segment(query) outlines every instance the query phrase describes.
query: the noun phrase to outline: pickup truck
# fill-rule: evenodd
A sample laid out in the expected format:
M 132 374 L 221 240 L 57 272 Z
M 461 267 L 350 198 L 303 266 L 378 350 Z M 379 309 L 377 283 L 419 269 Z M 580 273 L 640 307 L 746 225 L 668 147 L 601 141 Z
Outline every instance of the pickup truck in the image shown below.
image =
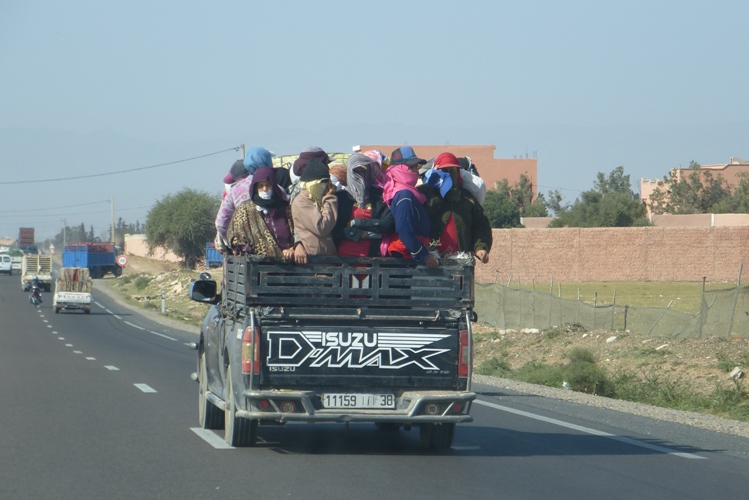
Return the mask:
M 470 389 L 472 372 L 473 264 L 443 259 L 439 268 L 431 269 L 410 260 L 390 258 L 310 257 L 307 265 L 280 264 L 257 256 L 227 256 L 224 265 L 223 288 L 219 294 L 216 280 L 202 279 L 191 283 L 190 299 L 212 305 L 202 325 L 198 349 L 197 372 L 200 425 L 206 429 L 224 429 L 225 441 L 232 446 L 251 446 L 256 443 L 259 424 L 277 425 L 292 422 L 374 423 L 378 428 L 389 430 L 419 428 L 421 444 L 434 450 L 451 448 L 456 423 L 473 421 L 469 413 L 475 394 Z
M 73 309 L 77 309 L 81 310 L 86 314 L 90 314 L 91 306 L 91 301 L 92 281 L 89 276 L 88 268 L 62 268 L 60 271 L 60 278 L 55 281 L 55 292 L 53 298 L 53 308 L 56 315 L 60 310 Z

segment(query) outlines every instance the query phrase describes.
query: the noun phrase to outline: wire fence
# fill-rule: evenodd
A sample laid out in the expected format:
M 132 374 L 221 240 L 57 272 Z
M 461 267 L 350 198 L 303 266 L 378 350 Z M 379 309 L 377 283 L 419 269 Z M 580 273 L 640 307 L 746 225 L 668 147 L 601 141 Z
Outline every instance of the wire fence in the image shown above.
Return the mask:
M 596 305 L 577 300 L 565 299 L 549 293 L 515 289 L 496 283 L 475 283 L 475 310 L 481 321 L 499 328 L 510 329 L 532 328 L 545 329 L 557 326 L 577 324 L 588 330 L 622 330 L 655 337 L 678 338 L 698 338 L 739 336 L 749 338 L 749 286 L 741 286 L 725 290 L 703 291 L 700 312 L 694 315 L 665 308 L 640 307 L 624 305 Z

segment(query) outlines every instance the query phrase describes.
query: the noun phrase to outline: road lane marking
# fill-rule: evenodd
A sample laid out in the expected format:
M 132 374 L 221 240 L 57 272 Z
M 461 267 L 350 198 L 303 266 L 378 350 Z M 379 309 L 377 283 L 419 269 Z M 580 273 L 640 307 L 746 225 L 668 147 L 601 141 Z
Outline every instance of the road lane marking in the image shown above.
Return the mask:
M 86 360 L 96 360 L 96 358 L 94 357 L 86 357 Z
M 67 347 L 73 347 L 73 344 L 66 344 Z
M 74 354 L 82 354 L 82 351 L 76 350 L 72 352 L 76 353 Z
M 119 371 L 119 368 L 118 368 L 114 366 L 109 365 L 105 365 L 105 368 L 111 371 Z
M 549 423 L 581 432 L 593 435 L 607 438 L 624 443 L 688 459 L 707 459 L 704 457 L 689 453 L 678 452 L 671 449 L 624 437 L 590 428 L 535 414 L 523 411 L 477 399 L 474 402 L 481 405 L 533 419 Z
M 158 336 L 174 341 L 178 340 L 176 339 L 163 334 L 153 331 L 148 330 L 150 331 L 148 332 Z
M 54 328 L 50 325 L 47 325 L 47 328 L 51 328 L 49 329 Z
M 146 384 L 135 384 L 133 385 L 142 391 L 142 392 L 147 393 L 156 393 L 157 391 Z
M 48 320 L 44 319 L 46 320 L 43 320 L 44 323 L 48 323 Z
M 145 330 L 145 328 L 143 328 L 130 322 L 126 321 L 124 321 L 124 323 L 140 330 Z
M 124 319 L 122 317 L 117 315 L 118 314 L 112 314 L 113 316 L 114 317 L 120 320 Z
M 58 337 L 59 340 L 63 341 L 66 339 L 63 337 Z
M 209 444 L 216 449 L 236 449 L 225 442 L 225 441 L 210 430 L 199 428 L 189 428 L 191 430 Z
M 50 332 L 53 334 L 57 334 L 59 332 L 55 331 Z

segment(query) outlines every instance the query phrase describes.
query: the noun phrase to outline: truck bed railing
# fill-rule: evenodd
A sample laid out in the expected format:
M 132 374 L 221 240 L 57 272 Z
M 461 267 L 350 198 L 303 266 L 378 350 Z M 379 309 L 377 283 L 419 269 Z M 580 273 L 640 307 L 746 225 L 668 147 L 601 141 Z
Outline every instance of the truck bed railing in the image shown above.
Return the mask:
M 325 309 L 337 308 L 336 314 L 346 314 L 354 318 L 391 316 L 393 310 L 403 310 L 399 317 L 409 310 L 422 310 L 413 314 L 414 319 L 434 316 L 434 310 L 473 308 L 473 266 L 450 259 L 442 259 L 438 268 L 430 269 L 411 260 L 392 258 L 364 258 L 310 257 L 308 265 L 283 264 L 258 256 L 237 257 L 227 256 L 225 294 L 228 300 L 247 305 L 276 307 L 293 306 L 295 315 L 302 313 L 310 317 L 323 316 Z

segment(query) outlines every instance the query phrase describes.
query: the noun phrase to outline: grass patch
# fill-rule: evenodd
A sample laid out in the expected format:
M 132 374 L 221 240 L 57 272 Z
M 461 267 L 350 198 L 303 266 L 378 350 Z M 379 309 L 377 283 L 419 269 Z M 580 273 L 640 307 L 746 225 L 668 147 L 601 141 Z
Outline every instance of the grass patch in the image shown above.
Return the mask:
M 589 350 L 585 348 L 579 347 L 575 347 L 568 353 L 566 357 L 570 360 L 571 363 L 576 363 L 580 362 L 585 363 L 595 364 L 596 360 L 594 354 Z
M 144 276 L 139 276 L 135 279 L 134 284 L 134 286 L 137 291 L 141 291 L 145 290 L 151 281 L 151 278 Z
M 487 360 L 483 361 L 477 369 L 478 374 L 491 376 L 504 377 L 512 371 L 507 360 L 494 357 Z

